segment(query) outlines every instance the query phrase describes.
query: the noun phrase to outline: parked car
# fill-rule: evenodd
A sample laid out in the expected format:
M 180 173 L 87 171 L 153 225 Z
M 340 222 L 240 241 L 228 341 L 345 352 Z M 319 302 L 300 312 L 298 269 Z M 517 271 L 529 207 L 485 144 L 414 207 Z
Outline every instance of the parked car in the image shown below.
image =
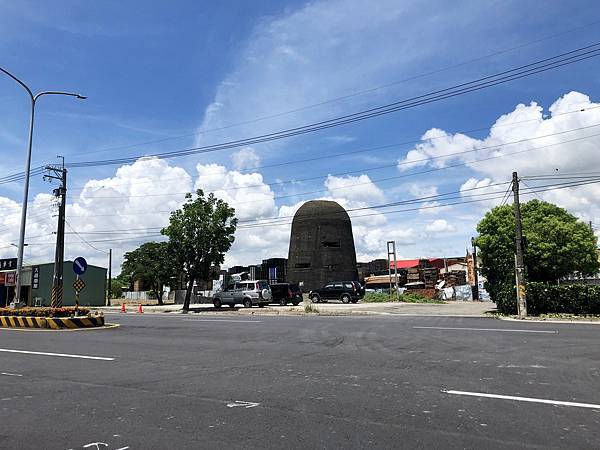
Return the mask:
M 313 303 L 325 302 L 329 300 L 340 300 L 344 303 L 357 303 L 361 296 L 361 289 L 357 289 L 357 286 L 351 281 L 345 281 L 341 282 L 332 282 L 321 288 L 310 291 L 309 297 Z
M 269 303 L 272 297 L 271 288 L 266 280 L 245 280 L 241 281 L 232 281 L 222 290 L 216 292 L 213 296 L 213 304 L 215 308 L 219 308 L 223 305 L 228 305 L 233 308 L 237 304 L 241 304 L 247 308 L 257 305 L 262 308 Z
M 272 296 L 272 302 L 277 303 L 283 306 L 288 305 L 286 304 L 291 303 L 296 307 L 302 300 L 302 292 L 298 284 L 294 283 L 275 283 L 270 285 Z

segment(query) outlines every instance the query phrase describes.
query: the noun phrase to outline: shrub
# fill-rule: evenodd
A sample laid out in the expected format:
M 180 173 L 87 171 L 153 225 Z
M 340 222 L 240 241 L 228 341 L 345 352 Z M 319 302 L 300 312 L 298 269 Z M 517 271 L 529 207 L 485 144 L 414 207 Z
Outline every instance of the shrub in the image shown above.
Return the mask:
M 496 303 L 497 309 L 501 314 L 508 315 L 512 315 L 517 314 L 516 288 L 514 285 L 506 284 L 502 284 L 495 289 L 490 293 L 492 300 Z
M 405 293 L 401 295 L 399 300 L 400 302 L 415 303 L 445 303 L 438 299 L 431 298 L 422 294 L 416 293 L 405 292 Z
M 567 314 L 584 315 L 589 314 L 596 315 L 600 314 L 600 286 L 580 285 L 559 285 L 536 282 L 528 282 L 527 287 L 527 314 L 536 316 L 544 314 Z M 497 290 L 495 298 L 498 311 L 503 314 L 509 315 L 517 313 L 516 291 L 514 286 L 504 285 L 502 289 Z
M 386 293 L 368 292 L 364 297 L 361 302 L 368 303 L 376 303 L 393 302 L 397 301 L 411 303 L 443 303 L 442 301 L 428 297 L 419 293 L 411 292 L 405 292 L 404 294 L 400 295 L 399 299 Z
M 528 314 L 537 315 L 551 313 L 558 313 L 582 315 L 589 314 L 600 315 L 600 286 L 582 285 L 551 285 L 543 283 L 527 283 L 527 298 Z
M 362 299 L 362 302 L 367 303 L 380 303 L 396 301 L 390 295 L 386 293 L 374 292 L 367 292 Z
M 6 308 L 0 308 L 0 316 L 41 317 L 70 317 L 75 315 L 75 307 L 63 307 L 59 308 L 41 307 L 25 307 L 20 309 Z M 77 310 L 79 315 L 89 315 L 90 309 L 79 307 Z

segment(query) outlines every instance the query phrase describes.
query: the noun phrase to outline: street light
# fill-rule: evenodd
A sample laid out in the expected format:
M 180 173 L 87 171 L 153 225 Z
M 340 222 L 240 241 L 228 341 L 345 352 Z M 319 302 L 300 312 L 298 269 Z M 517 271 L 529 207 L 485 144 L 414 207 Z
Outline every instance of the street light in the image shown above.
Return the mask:
M 79 94 L 59 91 L 45 91 L 34 94 L 29 87 L 15 76 L 6 70 L 0 67 L 0 71 L 4 73 L 15 81 L 28 92 L 31 102 L 31 109 L 29 129 L 28 148 L 25 170 L 25 181 L 23 201 L 20 228 L 18 252 L 17 274 L 16 287 L 16 295 L 14 305 L 15 309 L 20 305 L 21 283 L 21 277 L 23 264 L 23 260 L 26 219 L 29 187 L 33 132 L 35 109 L 36 102 L 42 95 L 59 95 L 72 96 L 78 99 L 85 99 L 88 98 Z

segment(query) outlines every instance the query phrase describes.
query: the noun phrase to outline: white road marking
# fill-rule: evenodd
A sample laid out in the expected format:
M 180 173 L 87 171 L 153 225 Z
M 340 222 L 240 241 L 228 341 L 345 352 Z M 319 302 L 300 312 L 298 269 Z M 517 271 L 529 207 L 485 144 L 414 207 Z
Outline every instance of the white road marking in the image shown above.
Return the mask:
M 594 404 L 571 402 L 534 398 L 514 396 L 482 393 L 451 390 L 442 390 L 442 392 L 450 394 L 457 395 L 480 397 L 510 400 L 526 402 L 550 404 L 555 405 L 595 409 L 600 409 L 600 404 Z
M 232 320 L 226 319 L 183 319 L 183 321 L 190 322 L 223 322 L 244 323 L 260 323 L 260 321 L 256 320 L 238 320 L 230 319 Z
M 233 408 L 234 407 L 245 407 L 246 409 L 255 407 L 259 405 L 260 403 L 241 401 L 236 401 L 227 404 L 227 407 Z
M 78 355 L 57 353 L 41 352 L 20 350 L 8 349 L 4 349 L 0 348 L 0 352 L 37 355 L 47 356 L 62 357 L 84 359 L 99 360 L 110 361 L 114 361 L 115 358 L 104 357 L 94 356 Z
M 20 374 L 16 374 L 12 373 L 1 372 L 0 375 L 9 376 L 17 377 L 21 377 L 24 375 Z
M 424 326 L 414 326 L 413 329 L 425 329 L 448 330 L 476 331 L 483 331 L 506 332 L 536 333 L 553 334 L 558 334 L 558 331 L 554 330 L 536 330 L 514 329 L 506 329 L 484 328 L 478 328 L 456 327 L 446 327 Z

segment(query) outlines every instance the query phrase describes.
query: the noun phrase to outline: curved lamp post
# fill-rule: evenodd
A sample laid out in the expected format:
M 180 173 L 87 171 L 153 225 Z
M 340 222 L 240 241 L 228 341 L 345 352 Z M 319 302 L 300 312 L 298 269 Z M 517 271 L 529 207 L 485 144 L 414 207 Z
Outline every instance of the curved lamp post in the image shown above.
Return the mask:
M 30 176 L 30 169 L 32 150 L 33 129 L 34 125 L 35 106 L 37 101 L 41 96 L 48 95 L 62 95 L 75 97 L 78 99 L 86 99 L 86 97 L 76 93 L 63 92 L 59 91 L 45 91 L 34 94 L 29 87 L 15 76 L 6 70 L 0 67 L 0 71 L 4 73 L 15 81 L 26 90 L 30 98 L 31 106 L 28 143 L 28 147 L 25 170 L 25 184 L 21 216 L 18 252 L 16 291 L 14 306 L 16 308 L 20 306 L 21 283 L 21 279 L 23 263 L 24 244 L 26 223 L 27 206 Z

